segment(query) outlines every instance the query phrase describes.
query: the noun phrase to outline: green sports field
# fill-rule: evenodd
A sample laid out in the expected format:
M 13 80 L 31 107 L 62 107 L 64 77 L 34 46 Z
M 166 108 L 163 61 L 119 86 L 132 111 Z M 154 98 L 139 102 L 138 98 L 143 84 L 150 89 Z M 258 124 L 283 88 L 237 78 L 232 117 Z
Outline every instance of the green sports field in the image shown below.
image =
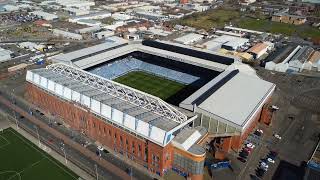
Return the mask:
M 144 72 L 138 71 L 133 71 L 113 80 L 120 83 L 131 87 L 153 95 L 165 100 L 172 96 L 185 87 L 186 85 L 170 80 Z
M 0 133 L 0 180 L 71 180 L 78 179 L 78 176 L 62 164 L 51 157 L 44 151 L 19 134 L 11 128 L 9 128 Z

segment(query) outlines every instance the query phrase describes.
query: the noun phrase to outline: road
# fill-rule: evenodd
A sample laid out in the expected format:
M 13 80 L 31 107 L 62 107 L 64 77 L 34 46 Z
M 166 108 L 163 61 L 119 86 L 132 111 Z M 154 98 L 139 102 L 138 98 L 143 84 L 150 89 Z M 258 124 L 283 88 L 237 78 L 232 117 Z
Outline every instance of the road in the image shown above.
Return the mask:
M 30 108 L 23 104 L 16 101 L 22 108 L 10 103 L 11 99 L 7 99 L 1 95 L 0 100 L 1 104 L 0 105 L 1 109 L 6 110 L 10 114 L 17 117 L 19 124 L 26 126 L 29 130 L 35 132 L 37 127 L 42 138 L 41 140 L 45 142 L 51 142 L 57 143 L 55 148 L 59 150 L 59 143 L 63 141 L 66 146 L 67 152 L 70 156 L 69 157 L 73 160 L 80 161 L 75 164 L 80 164 L 90 171 L 92 171 L 87 173 L 93 174 L 92 169 L 94 169 L 94 164 L 98 164 L 99 174 L 102 178 L 100 179 L 125 179 L 132 178 L 125 171 L 131 166 L 122 163 L 120 168 L 109 162 L 110 158 L 114 161 L 118 162 L 118 166 L 120 161 L 109 153 L 102 153 L 102 158 L 100 158 L 95 154 L 96 146 L 91 145 L 89 149 L 84 147 L 81 145 L 85 140 L 75 132 L 66 131 L 62 126 L 52 125 L 51 128 L 48 126 L 49 120 L 42 122 L 45 120 L 40 120 L 37 118 L 45 119 L 43 118 L 47 118 L 39 113 L 37 114 L 35 111 L 32 117 L 28 112 Z M 133 168 L 133 179 L 153 179 Z M 12 107 L 16 112 L 15 116 L 13 113 Z M 18 118 L 23 116 L 23 118 Z M 59 132 L 62 131 L 63 133 Z

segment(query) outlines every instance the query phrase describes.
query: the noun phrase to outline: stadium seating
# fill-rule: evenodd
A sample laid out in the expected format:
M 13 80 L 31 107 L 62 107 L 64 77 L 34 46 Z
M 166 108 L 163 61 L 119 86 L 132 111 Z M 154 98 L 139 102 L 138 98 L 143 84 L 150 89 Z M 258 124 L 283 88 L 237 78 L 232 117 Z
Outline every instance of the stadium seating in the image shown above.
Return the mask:
M 90 70 L 91 73 L 96 74 L 105 78 L 112 80 L 125 74 L 132 71 L 143 71 L 149 73 L 169 79 L 184 84 L 190 84 L 196 81 L 201 78 L 192 75 L 174 70 L 164 67 L 148 63 L 132 57 L 127 57 L 127 58 L 109 63 L 94 69 Z

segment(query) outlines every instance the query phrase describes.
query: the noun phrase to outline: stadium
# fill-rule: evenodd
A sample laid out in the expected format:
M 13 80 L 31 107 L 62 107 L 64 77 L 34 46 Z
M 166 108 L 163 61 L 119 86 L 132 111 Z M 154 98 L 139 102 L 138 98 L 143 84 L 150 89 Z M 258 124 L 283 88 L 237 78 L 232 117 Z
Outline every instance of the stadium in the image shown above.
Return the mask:
M 27 83 L 27 96 L 29 100 L 43 110 L 60 117 L 72 128 L 80 131 L 115 153 L 118 153 L 144 167 L 150 172 L 163 176 L 169 170 L 175 171 L 183 176 L 195 179 L 202 179 L 206 151 L 205 146 L 213 146 L 216 158 L 220 158 L 223 154 L 228 153 L 231 149 L 238 150 L 248 135 L 255 127 L 258 121 L 269 123 L 271 118 L 268 112 L 268 103 L 276 86 L 259 78 L 251 68 L 239 62 L 236 58 L 167 42 L 146 40 L 141 42 L 108 42 L 69 53 L 56 56 L 52 59 L 53 64 L 41 69 L 28 70 L 26 77 Z

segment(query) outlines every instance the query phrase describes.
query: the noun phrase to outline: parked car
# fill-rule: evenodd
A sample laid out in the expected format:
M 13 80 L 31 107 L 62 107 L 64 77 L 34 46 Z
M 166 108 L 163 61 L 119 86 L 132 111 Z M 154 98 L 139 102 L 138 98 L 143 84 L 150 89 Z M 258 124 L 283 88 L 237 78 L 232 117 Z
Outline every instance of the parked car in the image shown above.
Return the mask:
M 248 161 L 246 160 L 248 159 L 241 157 L 236 158 L 243 163 L 246 163 Z
M 275 163 L 274 159 L 270 158 L 267 158 L 267 161 L 270 163 Z
M 281 140 L 281 136 L 278 134 L 274 134 L 274 137 L 280 140 Z

